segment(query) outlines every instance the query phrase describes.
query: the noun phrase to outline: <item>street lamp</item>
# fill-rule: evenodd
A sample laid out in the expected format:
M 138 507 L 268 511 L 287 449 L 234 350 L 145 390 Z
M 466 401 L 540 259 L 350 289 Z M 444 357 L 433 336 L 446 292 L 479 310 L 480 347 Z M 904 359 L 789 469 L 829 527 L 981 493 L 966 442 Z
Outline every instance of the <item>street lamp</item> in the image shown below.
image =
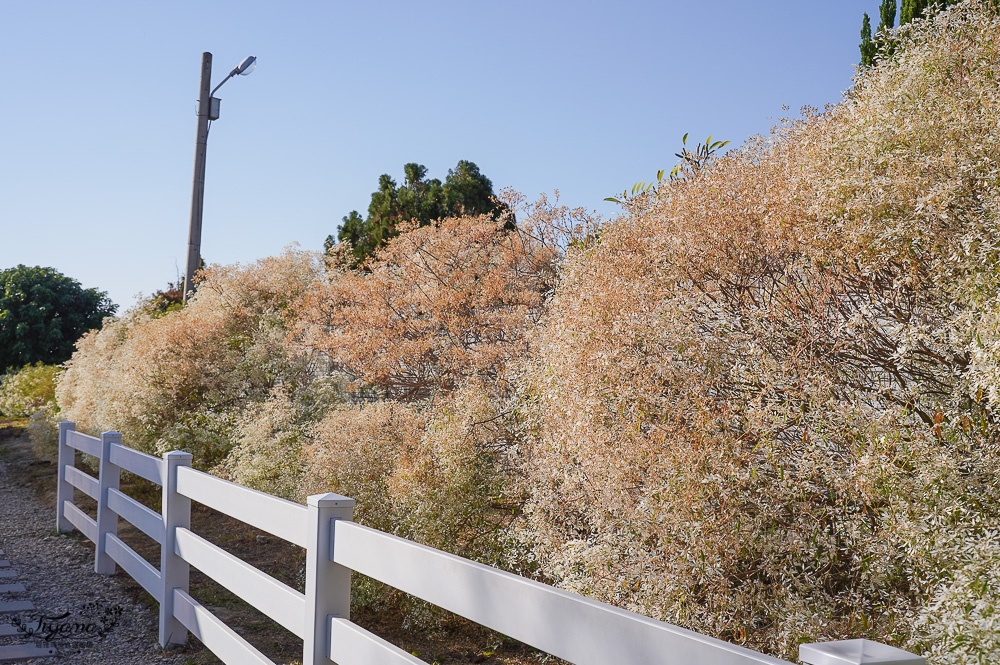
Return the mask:
M 202 58 L 200 89 L 197 113 L 198 117 L 192 198 L 187 259 L 183 296 L 186 302 L 189 293 L 193 288 L 193 277 L 200 263 L 200 252 L 207 141 L 210 121 L 219 118 L 221 100 L 213 95 L 227 81 L 235 75 L 249 75 L 256 67 L 256 56 L 248 56 L 235 68 L 215 88 L 210 90 L 212 56 L 211 52 L 204 52 Z

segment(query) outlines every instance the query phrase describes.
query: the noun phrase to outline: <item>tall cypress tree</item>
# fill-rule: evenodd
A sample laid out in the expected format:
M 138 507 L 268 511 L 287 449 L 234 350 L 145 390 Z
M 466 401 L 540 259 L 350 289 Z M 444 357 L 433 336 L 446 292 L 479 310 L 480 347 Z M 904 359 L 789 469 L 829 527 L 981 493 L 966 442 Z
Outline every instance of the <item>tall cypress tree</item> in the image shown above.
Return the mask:
M 864 13 L 861 34 L 861 43 L 859 46 L 861 54 L 861 67 L 870 67 L 873 63 L 876 52 L 876 48 L 872 38 L 870 19 L 867 13 Z
M 926 3 L 919 0 L 903 0 L 901 12 L 900 23 L 902 25 L 911 21 L 916 18 L 920 17 L 926 7 Z
M 880 6 L 880 23 L 877 30 L 879 32 L 884 29 L 891 30 L 894 26 L 896 14 L 897 6 L 896 0 L 884 0 Z M 903 0 L 905 5 L 907 0 Z
M 877 38 L 883 31 L 887 32 L 892 30 L 894 26 L 897 8 L 896 0 L 882 0 L 880 7 L 880 22 L 875 32 L 875 38 L 872 37 L 870 19 L 866 12 L 864 15 L 861 33 L 862 40 L 859 46 L 861 54 L 861 67 L 869 67 L 882 57 L 891 57 L 895 47 L 892 40 L 886 39 L 876 42 Z M 902 26 L 916 19 L 923 17 L 929 8 L 934 7 L 941 9 L 956 4 L 961 0 L 902 0 L 899 17 L 899 25 Z

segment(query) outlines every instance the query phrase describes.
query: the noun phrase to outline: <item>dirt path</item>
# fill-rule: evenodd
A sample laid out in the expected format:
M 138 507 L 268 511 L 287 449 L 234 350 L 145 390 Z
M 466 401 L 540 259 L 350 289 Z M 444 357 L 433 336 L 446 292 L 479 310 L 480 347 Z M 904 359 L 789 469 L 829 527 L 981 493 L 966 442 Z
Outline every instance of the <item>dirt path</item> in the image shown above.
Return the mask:
M 0 426 L 0 546 L 9 565 L 0 583 L 21 585 L 0 594 L 0 605 L 20 600 L 20 606 L 33 605 L 34 609 L 0 613 L 0 622 L 9 626 L 4 632 L 16 631 L 13 635 L 0 636 L 0 646 L 32 645 L 44 642 L 55 647 L 58 656 L 16 661 L 33 663 L 114 665 L 134 664 L 181 665 L 186 657 L 181 653 L 164 654 L 156 642 L 157 617 L 151 609 L 140 604 L 133 593 L 123 589 L 116 578 L 93 573 L 93 548 L 78 535 L 56 535 L 54 497 L 44 493 L 39 497 L 34 481 L 44 474 L 55 476 L 54 464 L 34 461 L 30 453 L 30 445 L 21 428 Z M 28 635 L 19 626 L 32 627 L 41 623 L 40 634 Z

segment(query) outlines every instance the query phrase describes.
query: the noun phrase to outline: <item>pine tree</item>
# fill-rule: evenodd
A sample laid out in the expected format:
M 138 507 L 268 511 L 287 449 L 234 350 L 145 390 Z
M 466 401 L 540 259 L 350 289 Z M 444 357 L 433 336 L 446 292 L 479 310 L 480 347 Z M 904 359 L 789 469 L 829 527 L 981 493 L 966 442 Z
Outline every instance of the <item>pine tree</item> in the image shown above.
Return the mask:
M 362 265 L 366 258 L 398 234 L 398 226 L 405 222 L 416 221 L 422 226 L 444 217 L 490 214 L 497 218 L 507 210 L 507 205 L 495 199 L 492 183 L 472 161 L 460 160 L 454 169 L 449 170 L 445 183 L 438 179 L 426 179 L 427 167 L 416 163 L 404 164 L 405 182 L 398 187 L 395 180 L 386 173 L 379 177 L 379 189 L 372 194 L 367 217 L 363 218 L 356 210 L 344 217 L 337 235 L 328 236 L 323 246 L 328 253 L 340 241 L 350 241 L 355 265 Z M 507 228 L 512 228 L 513 222 L 508 219 Z

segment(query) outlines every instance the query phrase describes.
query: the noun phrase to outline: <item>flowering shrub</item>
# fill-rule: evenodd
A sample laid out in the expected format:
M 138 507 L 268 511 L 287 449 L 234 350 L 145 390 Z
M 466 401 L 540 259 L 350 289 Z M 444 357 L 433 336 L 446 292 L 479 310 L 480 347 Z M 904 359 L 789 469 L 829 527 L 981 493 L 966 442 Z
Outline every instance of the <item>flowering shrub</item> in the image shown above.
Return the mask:
M 58 408 L 54 402 L 47 404 L 33 413 L 28 424 L 28 433 L 31 443 L 32 455 L 36 458 L 54 463 L 58 461 Z
M 464 378 L 476 375 L 500 395 L 508 392 L 506 370 L 511 360 L 527 353 L 525 334 L 541 317 L 544 298 L 554 287 L 562 243 L 593 224 L 583 213 L 552 205 L 543 200 L 523 211 L 519 227 L 510 230 L 508 215 L 496 220 L 487 215 L 444 219 L 429 227 L 412 226 L 375 254 L 364 272 L 348 268 L 349 264 L 331 263 L 325 287 L 312 290 L 301 305 L 300 332 L 307 345 L 324 350 L 341 368 L 391 399 L 411 402 L 453 391 Z
M 930 597 L 928 604 L 918 610 L 915 622 L 917 636 L 911 646 L 928 654 L 930 662 L 945 664 L 988 664 L 1000 662 L 1000 561 L 995 541 L 991 550 L 977 551 L 975 558 L 955 567 L 951 578 L 941 583 Z
M 251 266 L 211 269 L 189 306 L 159 317 L 139 309 L 82 338 L 56 393 L 63 412 L 86 430 L 120 429 L 129 443 L 153 452 L 184 446 L 221 475 L 292 499 L 330 490 L 356 498 L 358 521 L 440 548 L 530 574 L 635 611 L 789 658 L 800 642 L 867 637 L 927 654 L 932 663 L 997 662 L 1000 541 L 1000 272 L 1000 131 L 1000 23 L 985 3 L 970 1 L 896 31 L 894 55 L 862 73 L 845 101 L 823 112 L 811 111 L 711 163 L 626 201 L 622 217 L 601 227 L 587 215 L 542 200 L 531 207 L 512 199 L 519 224 L 482 217 L 447 219 L 402 233 L 357 270 L 348 268 L 349 246 L 334 247 L 324 260 L 294 250 Z
M 307 294 L 298 308 L 297 343 L 323 350 L 339 368 L 355 378 L 354 394 L 361 404 L 335 408 L 315 426 L 305 450 L 304 492 L 334 491 L 356 498 L 358 521 L 464 556 L 515 569 L 531 564 L 508 526 L 519 516 L 522 500 L 519 465 L 520 421 L 511 378 L 517 366 L 530 352 L 525 334 L 538 323 L 554 287 L 564 247 L 592 235 L 597 222 L 584 213 L 541 200 L 527 207 L 517 197 L 508 197 L 512 208 L 518 210 L 518 225 L 512 230 L 506 219 L 495 220 L 487 216 L 444 219 L 431 226 L 409 229 L 375 254 L 362 271 L 349 269 L 335 259 L 351 253 L 334 247 L 325 285 Z M 359 599 L 376 608 L 393 596 L 377 585 L 361 585 Z M 405 606 L 407 616 L 427 618 L 426 606 Z
M 510 208 L 519 211 L 518 227 L 485 216 L 444 219 L 431 226 L 411 229 L 394 239 L 359 271 L 331 262 L 324 285 L 309 292 L 300 304 L 296 335 L 300 344 L 324 350 L 336 365 L 355 377 L 362 394 L 378 393 L 385 399 L 331 412 L 317 426 L 308 445 L 305 485 L 309 491 L 335 491 L 357 498 L 360 520 L 428 544 L 492 562 L 505 555 L 498 539 L 521 503 L 517 485 L 518 417 L 511 403 L 513 368 L 530 352 L 525 334 L 536 325 L 553 290 L 563 249 L 572 240 L 592 234 L 596 222 L 580 210 L 570 210 L 542 199 L 530 206 L 509 194 Z
M 809 112 L 689 178 L 629 202 L 625 216 L 603 228 L 599 244 L 571 253 L 537 342 L 538 357 L 524 377 L 523 391 L 533 419 L 526 528 L 545 572 L 565 586 L 619 605 L 776 654 L 792 656 L 799 641 L 863 637 L 919 648 L 929 634 L 945 642 L 935 653 L 962 650 L 962 623 L 993 596 L 956 586 L 954 576 L 982 569 L 977 555 L 1000 527 L 1000 472 L 993 397 L 1000 366 L 993 341 L 998 287 L 998 87 L 1000 26 L 992 13 L 973 2 L 901 30 L 896 56 L 861 76 L 848 100 L 824 113 Z M 987 630 L 969 638 L 979 645 L 994 639 Z
M 286 344 L 288 308 L 318 275 L 319 263 L 312 254 L 289 250 L 279 257 L 269 258 L 245 267 L 207 269 L 197 292 L 184 309 L 155 316 L 140 308 L 82 338 L 56 393 L 66 418 L 76 421 L 79 429 L 87 431 L 118 429 L 132 446 L 156 454 L 175 449 L 189 450 L 200 464 L 208 466 L 222 461 L 233 445 L 233 429 L 246 422 L 243 410 L 253 411 L 259 403 L 266 402 L 274 389 L 282 385 L 295 394 L 313 382 L 317 358 L 290 349 Z

